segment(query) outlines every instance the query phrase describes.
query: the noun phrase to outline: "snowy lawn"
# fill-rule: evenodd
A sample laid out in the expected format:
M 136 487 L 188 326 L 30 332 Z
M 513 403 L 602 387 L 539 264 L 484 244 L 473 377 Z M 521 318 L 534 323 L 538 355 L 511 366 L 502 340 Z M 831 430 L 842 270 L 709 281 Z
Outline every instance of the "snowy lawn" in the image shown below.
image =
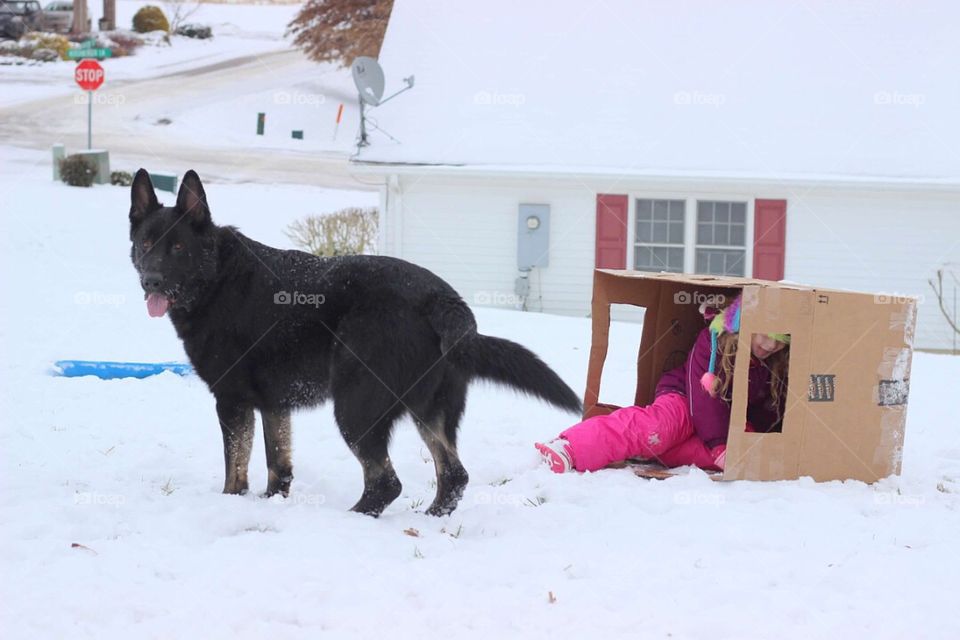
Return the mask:
M 127 189 L 105 186 L 82 190 L 50 182 L 47 169 L 8 149 L 2 149 L 0 248 L 2 263 L 2 423 L 0 427 L 0 627 L 5 638 L 174 638 L 429 637 L 952 638 L 960 624 L 954 583 L 960 569 L 960 439 L 956 395 L 947 384 L 960 378 L 960 358 L 917 354 L 914 361 L 903 476 L 870 486 L 857 482 L 714 483 L 699 471 L 665 481 L 643 481 L 624 469 L 557 477 L 538 465 L 531 442 L 555 434 L 573 418 L 510 391 L 475 384 L 461 432 L 461 455 L 472 479 L 458 511 L 440 520 L 421 513 L 432 497 L 433 464 L 409 421 L 401 424 L 391 451 L 405 491 L 379 520 L 346 512 L 361 493 L 361 469 L 341 440 L 328 407 L 295 415 L 295 476 L 290 499 L 257 497 L 267 483 L 262 442 L 253 453 L 250 496 L 222 496 L 222 446 L 211 397 L 199 379 L 164 375 L 138 382 L 54 378 L 46 374 L 53 359 L 179 360 L 184 356 L 168 319 L 149 319 L 127 251 Z M 376 195 L 303 188 L 208 183 L 207 190 L 216 222 L 231 223 L 264 242 L 290 246 L 281 229 L 291 220 L 348 204 L 372 205 Z M 482 332 L 518 340 L 540 354 L 578 391 L 584 387 L 590 320 L 476 308 Z M 612 333 L 614 360 L 604 384 L 605 401 L 627 402 L 634 382 L 630 368 L 640 327 L 621 323 Z

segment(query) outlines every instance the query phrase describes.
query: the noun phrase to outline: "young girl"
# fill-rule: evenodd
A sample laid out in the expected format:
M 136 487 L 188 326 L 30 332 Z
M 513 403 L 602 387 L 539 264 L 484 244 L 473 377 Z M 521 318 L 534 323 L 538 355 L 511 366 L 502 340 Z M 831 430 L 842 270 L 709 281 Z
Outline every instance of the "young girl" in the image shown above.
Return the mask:
M 740 320 L 740 296 L 723 310 L 707 309 L 704 315 L 711 323 L 700 332 L 684 364 L 664 374 L 656 387 L 654 401 L 651 405 L 625 407 L 606 415 L 592 417 L 562 432 L 556 440 L 534 444 L 546 463 L 557 473 L 572 471 L 594 471 L 628 458 L 654 459 L 669 467 L 693 465 L 706 469 L 723 470 L 732 398 L 732 382 Z M 782 420 L 785 397 L 789 336 L 785 334 L 755 334 L 752 339 L 748 386 L 747 430 L 769 432 Z M 719 353 L 719 375 L 715 373 Z

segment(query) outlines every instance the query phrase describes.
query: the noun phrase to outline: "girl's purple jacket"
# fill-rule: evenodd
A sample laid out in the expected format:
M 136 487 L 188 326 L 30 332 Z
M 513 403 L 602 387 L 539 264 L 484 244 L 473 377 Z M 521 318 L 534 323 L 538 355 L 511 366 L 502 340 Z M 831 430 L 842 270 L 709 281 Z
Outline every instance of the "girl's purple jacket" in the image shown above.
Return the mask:
M 696 435 L 710 448 L 726 443 L 729 429 L 733 386 L 731 385 L 729 398 L 711 397 L 701 386 L 700 379 L 708 368 L 711 350 L 710 328 L 705 327 L 699 334 L 684 364 L 663 374 L 656 388 L 655 396 L 667 393 L 678 393 L 686 397 Z M 783 397 L 778 410 L 770 405 L 770 371 L 764 363 L 751 355 L 751 365 L 749 371 L 747 421 L 755 431 L 769 432 L 783 413 Z M 724 375 L 717 370 L 718 377 Z

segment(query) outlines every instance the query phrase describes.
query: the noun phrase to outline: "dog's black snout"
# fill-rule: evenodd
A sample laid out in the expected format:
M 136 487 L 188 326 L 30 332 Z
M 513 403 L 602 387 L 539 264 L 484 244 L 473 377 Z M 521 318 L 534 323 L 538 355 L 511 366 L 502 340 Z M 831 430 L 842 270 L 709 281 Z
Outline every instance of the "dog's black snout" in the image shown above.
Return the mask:
M 141 275 L 141 283 L 144 290 L 148 292 L 159 292 L 163 286 L 164 278 L 162 274 L 155 272 L 148 272 Z

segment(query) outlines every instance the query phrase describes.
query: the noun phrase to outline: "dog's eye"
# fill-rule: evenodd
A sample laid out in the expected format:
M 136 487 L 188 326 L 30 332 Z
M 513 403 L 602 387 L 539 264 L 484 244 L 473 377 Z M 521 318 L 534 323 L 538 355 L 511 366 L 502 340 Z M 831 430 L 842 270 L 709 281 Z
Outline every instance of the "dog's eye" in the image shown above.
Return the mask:
M 172 246 L 173 251 L 178 253 L 182 251 L 184 247 L 182 243 L 180 242 L 175 242 Z
M 151 240 L 144 240 L 141 244 L 141 248 L 145 251 L 149 251 L 152 248 L 153 244 Z

